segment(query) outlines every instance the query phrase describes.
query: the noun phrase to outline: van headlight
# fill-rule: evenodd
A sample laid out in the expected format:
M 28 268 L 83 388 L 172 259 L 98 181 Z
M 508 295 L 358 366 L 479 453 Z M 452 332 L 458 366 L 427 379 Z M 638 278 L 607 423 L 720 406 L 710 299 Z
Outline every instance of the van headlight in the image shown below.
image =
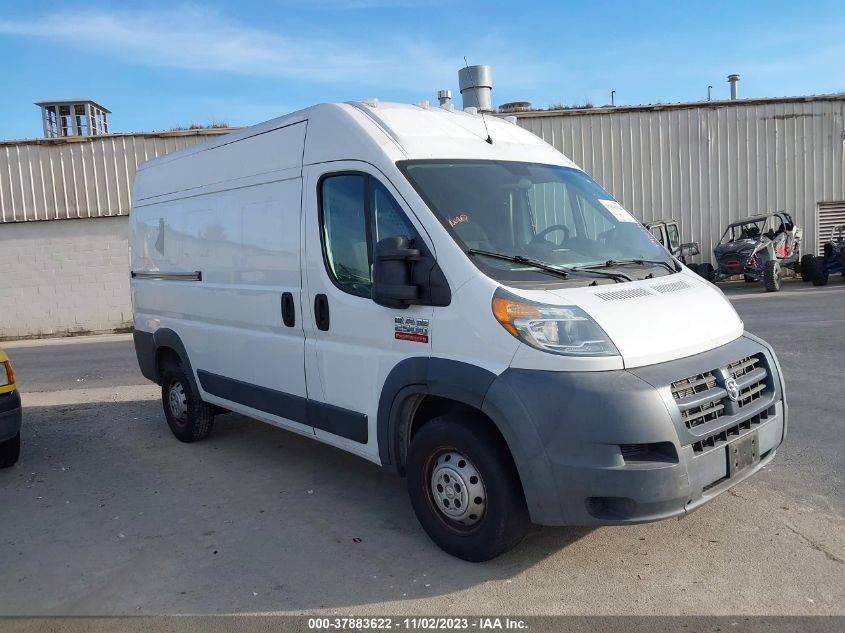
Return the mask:
M 492 303 L 493 314 L 499 323 L 510 333 L 523 342 L 540 350 L 561 355 L 578 356 L 614 356 L 620 353 L 603 330 L 589 315 L 577 306 L 558 306 L 535 303 L 514 296 L 499 288 L 494 295 Z

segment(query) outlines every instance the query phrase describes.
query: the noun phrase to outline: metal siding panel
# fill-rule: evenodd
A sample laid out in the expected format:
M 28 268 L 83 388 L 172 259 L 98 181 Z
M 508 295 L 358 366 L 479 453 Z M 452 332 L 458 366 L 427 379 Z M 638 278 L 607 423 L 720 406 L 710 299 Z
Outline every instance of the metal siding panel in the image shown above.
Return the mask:
M 158 137 L 147 135 L 103 136 L 88 140 L 75 139 L 64 142 L 5 144 L 0 151 L 0 223 L 11 222 L 125 215 L 129 213 L 131 187 L 138 165 L 146 160 L 202 142 L 213 136 L 209 135 Z
M 805 251 L 814 253 L 818 247 L 815 228 L 817 203 L 845 200 L 845 160 L 843 154 L 845 119 L 845 101 L 838 99 L 807 101 L 710 105 L 681 109 L 583 113 L 517 117 L 519 124 L 542 137 L 575 161 L 643 221 L 674 216 L 681 224 L 683 239 L 701 242 L 704 261 L 711 258 L 709 254 L 727 222 L 752 213 L 782 210 L 791 212 L 805 232 Z

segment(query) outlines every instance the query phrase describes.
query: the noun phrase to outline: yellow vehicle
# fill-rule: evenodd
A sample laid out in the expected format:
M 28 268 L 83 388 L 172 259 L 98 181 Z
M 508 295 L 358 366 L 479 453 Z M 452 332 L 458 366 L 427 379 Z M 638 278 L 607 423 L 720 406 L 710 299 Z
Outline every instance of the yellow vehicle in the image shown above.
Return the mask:
M 0 468 L 6 468 L 12 466 L 18 461 L 20 452 L 20 432 L 22 417 L 21 400 L 16 385 L 14 372 L 11 364 L 4 351 L 0 348 Z

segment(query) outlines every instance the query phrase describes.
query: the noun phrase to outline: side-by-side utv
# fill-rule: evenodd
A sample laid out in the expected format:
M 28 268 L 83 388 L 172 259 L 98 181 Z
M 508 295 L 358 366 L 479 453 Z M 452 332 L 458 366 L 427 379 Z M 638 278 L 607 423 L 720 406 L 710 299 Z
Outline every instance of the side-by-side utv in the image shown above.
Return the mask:
M 812 281 L 814 286 L 822 286 L 827 284 L 829 275 L 837 273 L 845 274 L 845 224 L 838 224 L 833 227 L 830 240 L 823 245 L 823 256 L 811 257 L 811 261 L 807 267 L 807 280 Z
M 746 217 L 729 224 L 720 241 L 713 251 L 717 264 L 714 283 L 736 275 L 742 275 L 746 282 L 763 281 L 765 289 L 770 292 L 779 290 L 784 269 L 790 269 L 797 274 L 800 270 L 800 247 L 803 229 L 797 228 L 789 213 L 779 212 Z

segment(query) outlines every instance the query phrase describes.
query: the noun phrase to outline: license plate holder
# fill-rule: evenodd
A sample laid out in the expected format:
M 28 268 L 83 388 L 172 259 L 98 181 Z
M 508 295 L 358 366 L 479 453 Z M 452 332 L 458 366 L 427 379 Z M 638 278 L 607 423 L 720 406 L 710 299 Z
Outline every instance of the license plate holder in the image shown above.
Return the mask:
M 726 447 L 728 464 L 728 475 L 732 478 L 742 471 L 758 462 L 760 458 L 758 432 L 755 430 L 732 442 Z

